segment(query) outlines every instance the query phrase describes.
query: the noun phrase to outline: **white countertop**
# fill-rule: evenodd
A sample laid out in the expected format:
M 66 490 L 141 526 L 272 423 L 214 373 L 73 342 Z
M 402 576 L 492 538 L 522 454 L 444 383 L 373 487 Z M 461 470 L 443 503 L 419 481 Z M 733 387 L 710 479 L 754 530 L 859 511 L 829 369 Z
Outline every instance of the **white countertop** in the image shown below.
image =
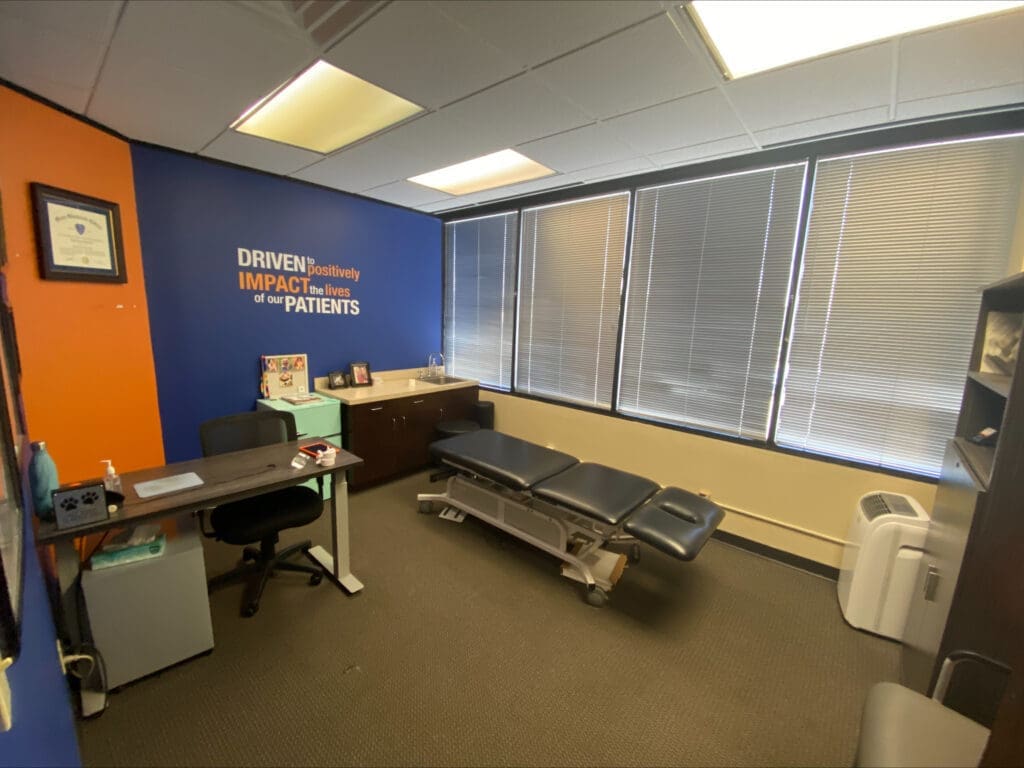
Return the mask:
M 420 369 L 407 369 L 403 370 L 376 372 L 372 373 L 374 383 L 369 386 L 329 389 L 326 377 L 315 377 L 314 382 L 314 391 L 321 396 L 332 398 L 349 405 L 357 405 L 419 395 L 427 395 L 447 390 L 479 386 L 476 380 L 466 380 L 445 384 L 434 384 L 422 381 L 418 377 Z

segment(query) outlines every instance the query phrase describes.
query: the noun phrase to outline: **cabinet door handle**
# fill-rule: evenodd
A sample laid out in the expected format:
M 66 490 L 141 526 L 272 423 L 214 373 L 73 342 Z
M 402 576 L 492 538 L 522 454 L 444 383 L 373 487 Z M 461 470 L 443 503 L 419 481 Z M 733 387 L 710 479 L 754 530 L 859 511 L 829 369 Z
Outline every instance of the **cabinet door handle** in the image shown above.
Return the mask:
M 403 428 L 406 428 L 407 426 L 407 421 L 406 416 L 402 415 Z
M 396 417 L 392 417 L 393 429 L 393 431 L 397 431 L 397 419 Z
M 924 582 L 924 600 L 932 603 L 935 599 L 935 594 L 937 590 L 939 579 L 939 571 L 937 567 L 933 565 L 929 565 L 927 571 Z
M 378 406 L 377 407 L 373 407 L 369 410 L 375 412 L 383 410 L 384 406 Z
M 413 403 L 414 404 L 421 404 L 425 401 L 422 399 L 418 400 L 414 400 Z

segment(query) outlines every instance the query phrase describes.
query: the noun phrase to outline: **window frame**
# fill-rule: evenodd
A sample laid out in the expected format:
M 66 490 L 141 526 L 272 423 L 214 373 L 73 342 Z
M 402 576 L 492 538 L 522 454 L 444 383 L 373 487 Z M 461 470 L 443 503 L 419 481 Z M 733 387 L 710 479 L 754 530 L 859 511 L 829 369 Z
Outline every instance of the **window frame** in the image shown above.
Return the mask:
M 625 192 L 629 193 L 625 254 L 610 410 L 516 391 L 515 385 L 518 338 L 519 285 L 522 255 L 517 252 L 513 307 L 515 328 L 512 358 L 512 387 L 508 392 L 483 385 L 482 389 L 502 394 L 705 437 L 810 460 L 926 483 L 938 483 L 937 477 L 871 465 L 855 460 L 819 454 L 777 445 L 774 440 L 778 419 L 784 367 L 788 358 L 797 287 L 796 276 L 802 272 L 812 193 L 819 159 L 874 150 L 897 150 L 921 144 L 1007 135 L 1020 132 L 1024 119 L 1024 106 L 977 111 L 931 120 L 913 120 L 805 140 L 782 143 L 758 151 L 589 184 L 570 186 L 526 196 L 504 198 L 478 205 L 448 210 L 437 214 L 443 223 L 506 212 L 518 212 L 521 244 L 524 209 Z M 793 264 L 779 356 L 780 372 L 776 379 L 766 441 L 754 440 L 620 412 L 617 408 L 621 362 L 621 350 L 626 284 L 633 242 L 636 193 L 638 189 L 748 171 L 794 162 L 808 162 L 801 204 Z M 445 244 L 443 239 L 441 257 L 443 262 Z

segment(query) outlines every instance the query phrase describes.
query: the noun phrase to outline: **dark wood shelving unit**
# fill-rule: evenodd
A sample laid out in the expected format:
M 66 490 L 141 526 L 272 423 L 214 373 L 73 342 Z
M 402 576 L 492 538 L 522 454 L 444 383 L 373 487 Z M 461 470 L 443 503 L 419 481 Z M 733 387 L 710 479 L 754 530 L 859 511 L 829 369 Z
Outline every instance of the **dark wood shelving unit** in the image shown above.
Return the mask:
M 1020 326 L 1024 318 L 1024 274 L 1019 274 L 983 289 L 973 349 L 954 438 L 948 444 L 904 639 L 902 682 L 924 693 L 932 693 L 943 660 L 953 651 L 971 650 L 1010 665 L 1024 634 L 1024 606 L 1020 599 L 1021 587 L 1010 574 L 1019 573 L 1024 533 L 1024 374 L 1020 354 Z M 992 725 L 1006 679 L 980 669 L 978 665 L 964 665 L 953 676 L 945 704 L 986 725 Z M 998 430 L 988 444 L 978 444 L 978 434 L 986 428 Z

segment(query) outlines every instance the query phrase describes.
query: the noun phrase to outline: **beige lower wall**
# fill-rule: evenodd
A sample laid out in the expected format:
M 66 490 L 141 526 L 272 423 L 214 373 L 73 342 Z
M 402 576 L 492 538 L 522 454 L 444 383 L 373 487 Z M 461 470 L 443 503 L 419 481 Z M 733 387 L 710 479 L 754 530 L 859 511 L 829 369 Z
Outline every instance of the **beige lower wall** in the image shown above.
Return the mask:
M 495 402 L 495 429 L 572 454 L 582 460 L 597 462 L 647 477 L 664 486 L 673 485 L 692 491 L 710 491 L 711 498 L 728 510 L 721 530 L 830 566 L 839 567 L 845 539 L 857 501 L 865 493 L 881 490 L 910 494 L 930 512 L 935 494 L 935 485 L 707 437 L 567 407 L 481 390 L 480 399 Z

